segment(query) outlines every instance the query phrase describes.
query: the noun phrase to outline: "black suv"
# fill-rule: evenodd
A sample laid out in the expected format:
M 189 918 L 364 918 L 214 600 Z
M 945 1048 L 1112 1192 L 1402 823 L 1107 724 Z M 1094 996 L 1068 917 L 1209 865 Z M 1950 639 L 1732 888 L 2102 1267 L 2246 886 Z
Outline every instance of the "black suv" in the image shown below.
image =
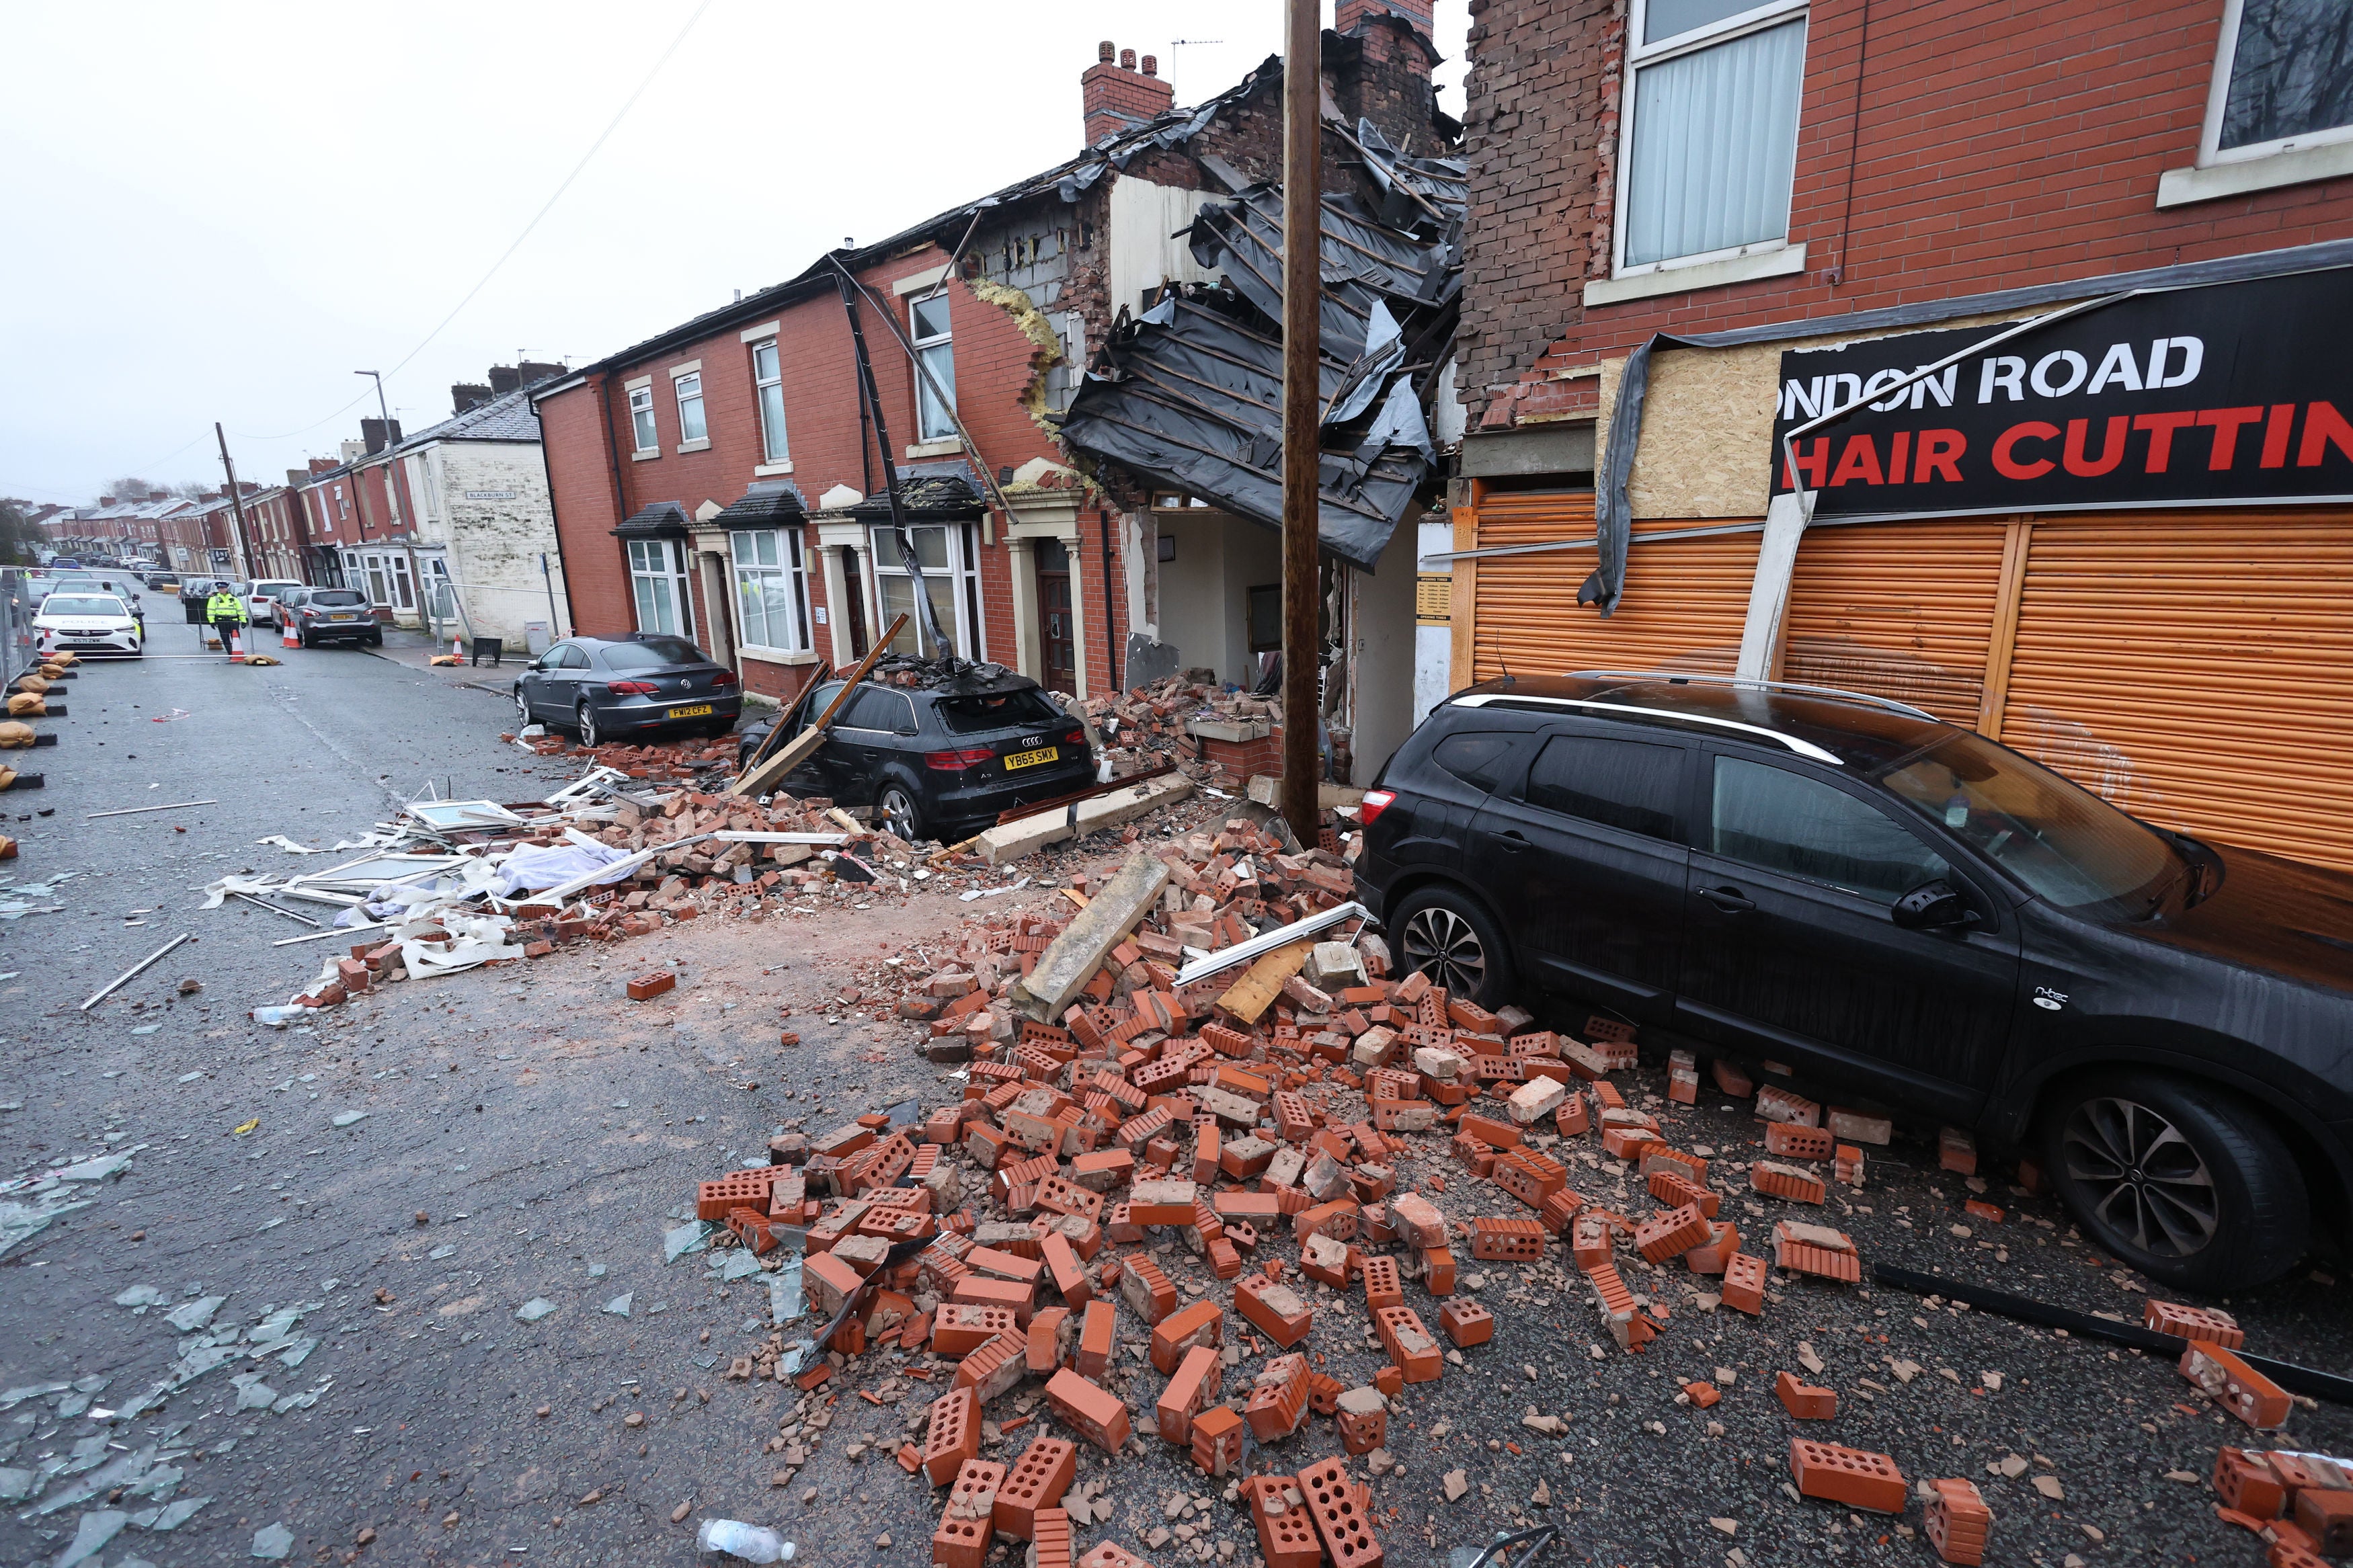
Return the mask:
M 1493 681 L 1452 696 L 1395 753 L 1364 802 L 1358 896 L 1383 918 L 1402 963 L 1492 1007 L 1520 984 L 1572 995 L 1715 1055 L 1791 1064 L 1805 1075 L 2035 1151 L 2069 1209 L 2099 1243 L 2154 1279 L 2208 1290 L 2262 1282 L 2297 1261 L 2319 1207 L 2338 1229 L 2353 1179 L 2353 877 L 2155 828 L 2009 749 L 1918 710 L 1871 697 L 1758 682 L 1607 674 Z
M 903 839 L 953 842 L 993 826 L 1002 811 L 1076 793 L 1094 782 L 1095 767 L 1087 733 L 1080 721 L 1053 704 L 1032 679 L 1009 674 L 960 676 L 924 687 L 868 681 L 854 692 L 822 746 L 783 781 L 786 791 L 873 807 L 879 819 Z M 779 721 L 789 739 L 815 722 L 841 689 L 840 680 L 815 684 L 781 719 L 745 730 L 738 755 L 747 763 Z

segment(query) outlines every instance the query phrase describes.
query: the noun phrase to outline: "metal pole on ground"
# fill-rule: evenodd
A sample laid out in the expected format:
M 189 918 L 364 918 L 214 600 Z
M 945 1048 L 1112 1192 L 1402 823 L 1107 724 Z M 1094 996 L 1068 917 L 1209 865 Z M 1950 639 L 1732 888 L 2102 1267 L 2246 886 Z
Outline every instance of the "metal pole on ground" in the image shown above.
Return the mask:
M 1318 542 L 1320 440 L 1320 245 L 1321 135 L 1320 6 L 1315 0 L 1288 0 L 1283 84 L 1284 139 L 1282 472 L 1282 813 L 1303 846 L 1315 844 L 1318 820 Z

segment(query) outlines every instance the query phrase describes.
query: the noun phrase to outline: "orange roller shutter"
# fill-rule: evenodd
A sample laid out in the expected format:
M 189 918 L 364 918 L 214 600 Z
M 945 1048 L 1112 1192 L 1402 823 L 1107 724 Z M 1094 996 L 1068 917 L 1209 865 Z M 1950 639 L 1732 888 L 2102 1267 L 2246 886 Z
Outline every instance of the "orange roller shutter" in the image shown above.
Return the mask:
M 1525 555 L 1482 558 L 1477 563 L 1472 657 L 1473 680 L 1487 681 L 1506 673 L 1557 675 L 1583 668 L 1672 669 L 1729 674 L 1735 668 L 1761 537 L 1755 531 L 1643 544 L 1644 534 L 1719 525 L 1726 520 L 1647 520 L 1635 523 L 1621 606 L 1609 619 L 1577 602 L 1577 590 L 1596 567 L 1597 552 L 1589 547 Z M 1476 547 L 1482 549 L 1591 536 L 1595 521 L 1591 492 L 1508 492 L 1480 498 Z
M 2353 514 L 2237 510 L 2037 520 L 2025 573 L 2000 738 L 2145 818 L 2204 838 L 2353 870 Z
M 1904 701 L 1965 727 L 1975 727 L 1978 719 L 1996 614 L 2007 521 L 1997 519 L 1812 527 L 1800 541 L 1785 620 L 1781 679 L 1839 688 Z

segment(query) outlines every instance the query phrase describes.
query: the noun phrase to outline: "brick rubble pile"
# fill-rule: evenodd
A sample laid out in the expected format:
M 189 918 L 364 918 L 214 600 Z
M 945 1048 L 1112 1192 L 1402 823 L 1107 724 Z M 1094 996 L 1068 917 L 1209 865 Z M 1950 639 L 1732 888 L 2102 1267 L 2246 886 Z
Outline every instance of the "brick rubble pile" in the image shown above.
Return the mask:
M 1814 1218 L 1832 1185 L 1862 1184 L 1862 1143 L 1888 1142 L 1885 1121 L 1752 1084 L 1727 1061 L 1708 1064 L 1719 1092 L 1756 1099 L 1762 1157 L 1741 1163 L 1679 1144 L 1616 1081 L 1636 1065 L 1631 1030 L 1595 1017 L 1577 1037 L 1451 995 L 1417 973 L 1398 979 L 1383 939 L 1344 923 L 1186 985 L 1176 982 L 1188 948 L 1213 952 L 1339 902 L 1352 890 L 1344 860 L 1326 849 L 1289 856 L 1266 831 L 1239 818 L 1164 846 L 1079 897 L 1108 901 L 1141 867 L 1155 888 L 1066 1008 L 1044 1009 L 1028 983 L 1056 972 L 1059 948 L 1090 934 L 1082 913 L 974 923 L 963 950 L 908 987 L 900 1014 L 929 1023 L 934 1058 L 970 1061 L 960 1100 L 773 1141 L 773 1162 L 702 1186 L 696 1211 L 763 1258 L 798 1250 L 817 1323 L 833 1330 L 804 1367 L 776 1335 L 736 1372 L 798 1384 L 774 1444 L 787 1482 L 851 1390 L 906 1410 L 902 1467 L 943 1489 L 934 1562 L 979 1568 L 994 1532 L 1033 1543 L 1040 1568 L 1070 1563 L 1103 1503 L 1071 1487 L 1079 1445 L 1110 1455 L 1161 1450 L 1212 1479 L 1249 1518 L 1268 1564 L 1377 1563 L 1379 1517 L 1365 1479 L 1395 1470 L 1388 1422 L 1414 1409 L 1410 1392 L 1490 1342 L 1505 1304 L 1585 1301 L 1591 1356 L 1641 1352 L 1680 1310 L 1767 1315 L 1786 1290 L 1852 1288 L 1863 1268 L 1852 1239 Z M 1916 1499 L 1892 1457 L 1797 1437 L 1788 1473 L 1801 1495 L 1898 1515 Z M 1923 1528 L 1947 1562 L 1978 1562 L 1991 1516 L 1970 1481 L 1922 1483 Z M 1838 1394 L 1785 1372 L 1775 1390 L 1794 1418 L 1833 1419 Z M 1142 1548 L 1208 1557 L 1208 1523 L 1198 1531 L 1150 1531 Z M 1668 1060 L 1669 1101 L 1695 1101 L 1701 1064 L 1681 1051 Z M 979 1450 L 1044 1416 L 1048 1422 L 1000 1464 Z M 1557 1439 L 1576 1415 L 1530 1408 L 1521 1425 Z M 2244 1387 L 2242 1368 L 2200 1350 L 2217 1387 Z M 1692 1382 L 1672 1397 L 1704 1411 L 1722 1396 L 1716 1383 Z M 1942 1151 L 1947 1169 L 1968 1170 L 1975 1152 L 1955 1133 Z M 1110 1542 L 1081 1562 L 1135 1561 Z M 1244 1479 L 1243 1432 L 1263 1448 Z M 1461 1292 L 1517 1278 L 1484 1301 Z

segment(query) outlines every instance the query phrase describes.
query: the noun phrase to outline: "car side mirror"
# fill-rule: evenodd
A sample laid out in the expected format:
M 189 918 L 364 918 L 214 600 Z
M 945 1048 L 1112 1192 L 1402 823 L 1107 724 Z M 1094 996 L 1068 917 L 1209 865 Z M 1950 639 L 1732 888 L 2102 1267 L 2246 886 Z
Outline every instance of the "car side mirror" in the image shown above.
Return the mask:
M 1924 883 L 1901 895 L 1891 907 L 1891 919 L 1896 926 L 1909 930 L 1944 929 L 1972 923 L 1978 918 L 1952 884 L 1939 878 Z

